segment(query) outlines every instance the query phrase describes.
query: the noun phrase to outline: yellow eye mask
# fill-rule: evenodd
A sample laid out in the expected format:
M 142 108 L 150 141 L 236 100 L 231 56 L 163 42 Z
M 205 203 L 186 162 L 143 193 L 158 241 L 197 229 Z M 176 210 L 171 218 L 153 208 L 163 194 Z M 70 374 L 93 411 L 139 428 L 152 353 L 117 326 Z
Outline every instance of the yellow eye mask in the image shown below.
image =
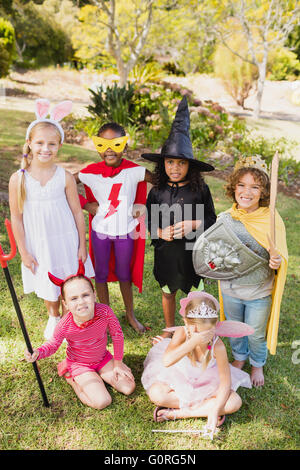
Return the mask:
M 100 137 L 96 136 L 92 136 L 92 139 L 95 146 L 98 152 L 103 153 L 109 148 L 115 152 L 118 153 L 124 152 L 123 151 L 126 145 L 128 138 L 128 136 L 116 137 L 118 138 L 111 139 L 107 139 Z

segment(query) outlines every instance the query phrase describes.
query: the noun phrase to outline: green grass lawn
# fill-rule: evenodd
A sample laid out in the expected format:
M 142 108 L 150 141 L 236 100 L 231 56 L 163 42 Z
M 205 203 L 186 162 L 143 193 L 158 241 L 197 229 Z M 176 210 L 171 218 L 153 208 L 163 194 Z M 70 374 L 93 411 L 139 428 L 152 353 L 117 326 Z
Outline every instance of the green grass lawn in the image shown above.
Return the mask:
M 100 411 L 91 409 L 81 404 L 68 384 L 57 375 L 56 364 L 64 358 L 66 345 L 62 345 L 56 354 L 38 363 L 51 407 L 44 408 L 32 367 L 23 360 L 24 341 L 3 273 L 0 273 L 0 290 L 1 294 L 0 317 L 0 450 L 67 450 L 82 449 L 101 450 L 196 450 L 201 449 L 222 450 L 276 450 L 299 449 L 299 366 L 293 343 L 300 340 L 298 313 L 300 301 L 300 288 L 299 267 L 300 261 L 299 236 L 300 202 L 279 193 L 278 209 L 286 225 L 289 251 L 289 265 L 287 281 L 282 305 L 277 354 L 269 357 L 265 369 L 266 385 L 261 389 L 238 389 L 244 403 L 237 413 L 228 417 L 217 438 L 211 442 L 190 434 L 173 434 L 153 433 L 152 429 L 170 429 L 197 428 L 205 422 L 200 419 L 154 423 L 152 418 L 154 405 L 150 403 L 140 381 L 145 357 L 151 345 L 150 337 L 159 334 L 164 326 L 162 313 L 160 289 L 153 276 L 153 249 L 147 239 L 144 272 L 144 289 L 142 295 L 134 290 L 136 316 L 152 329 L 141 337 L 124 322 L 124 309 L 117 283 L 110 285 L 111 305 L 119 319 L 125 336 L 125 362 L 132 368 L 136 381 L 136 391 L 128 398 L 110 389 L 113 401 L 107 409 Z M 6 191 L 9 175 L 18 167 L 26 126 L 27 113 L 5 112 L 5 123 L 0 112 L 0 191 Z M 8 264 L 33 347 L 39 346 L 43 341 L 43 331 L 48 318 L 42 301 L 33 294 L 23 295 L 20 267 L 20 257 L 18 255 Z M 229 203 L 223 196 L 223 182 L 213 177 L 206 177 L 215 201 L 217 213 L 229 207 Z M 60 153 L 60 160 L 77 159 L 83 163 L 93 158 L 94 153 L 69 145 L 64 145 Z M 10 251 L 4 225 L 5 216 L 9 218 L 9 209 L 5 200 L 0 206 L 0 242 L 5 252 Z M 216 282 L 205 282 L 205 290 L 217 296 Z M 181 317 L 176 313 L 176 323 L 181 325 Z M 183 293 L 178 293 L 177 304 Z M 28 123 L 33 116 L 28 114 Z

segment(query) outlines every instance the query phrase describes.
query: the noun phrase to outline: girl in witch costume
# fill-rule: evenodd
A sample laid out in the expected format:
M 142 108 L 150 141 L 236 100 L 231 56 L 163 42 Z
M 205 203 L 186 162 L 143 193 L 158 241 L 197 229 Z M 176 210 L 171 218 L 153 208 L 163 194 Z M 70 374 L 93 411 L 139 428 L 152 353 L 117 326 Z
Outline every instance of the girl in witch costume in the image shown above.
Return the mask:
M 252 334 L 254 330 L 249 326 L 239 322 L 217 322 L 219 305 L 216 299 L 211 295 L 203 291 L 195 291 L 188 294 L 186 298 L 180 300 L 181 309 L 179 313 L 183 316 L 185 326 L 172 328 L 175 332 L 172 338 L 165 338 L 151 348 L 144 362 L 144 369 L 141 379 L 143 385 L 151 401 L 157 405 L 154 411 L 154 420 L 159 422 L 167 420 L 196 417 L 207 417 L 207 425 L 211 433 L 224 422 L 225 415 L 236 412 L 240 407 L 242 402 L 236 391 L 240 385 L 251 389 L 251 382 L 248 374 L 229 365 L 225 346 L 219 336 L 240 336 Z
M 118 391 L 126 395 L 131 394 L 136 386 L 131 371 L 123 362 L 124 339 L 120 324 L 111 309 L 106 305 L 95 303 L 96 298 L 92 282 L 85 276 L 84 265 L 80 261 L 77 273 L 62 280 L 49 273 L 50 280 L 56 285 L 60 287 L 64 305 L 67 312 L 57 325 L 52 338 L 30 354 L 27 350 L 24 357 L 29 363 L 53 355 L 65 339 L 67 340 L 67 358 L 58 365 L 58 372 L 60 376 L 64 376 L 73 389 L 80 400 L 85 404 L 93 408 L 102 409 L 110 405 L 111 397 L 106 388 L 104 382 L 109 384 Z M 114 356 L 106 349 L 108 331 L 113 341 Z
M 180 289 L 187 294 L 193 286 L 198 287 L 201 278 L 195 273 L 192 261 L 192 248 L 197 235 L 215 222 L 216 218 L 214 206 L 209 187 L 204 181 L 201 172 L 213 171 L 213 166 L 194 159 L 189 133 L 189 127 L 190 123 L 188 106 L 186 97 L 184 97 L 178 107 L 169 137 L 161 149 L 161 154 L 142 154 L 143 158 L 156 162 L 154 185 L 147 198 L 148 226 L 154 248 L 154 275 L 162 290 L 162 304 L 166 327 L 174 326 L 175 318 L 175 301 L 177 290 Z M 153 339 L 153 344 L 170 335 L 167 331 Z
M 270 256 L 269 251 L 270 245 L 268 237 L 270 233 L 270 187 L 269 172 L 266 164 L 259 155 L 243 157 L 238 160 L 226 186 L 226 193 L 234 202 L 231 208 L 223 213 L 219 214 L 217 223 L 199 238 L 194 247 L 194 263 L 196 272 L 219 280 L 219 294 L 221 319 L 244 321 L 255 328 L 254 334 L 248 337 L 230 339 L 234 360 L 233 365 L 241 370 L 248 358 L 251 365 L 251 380 L 253 385 L 258 387 L 264 384 L 263 367 L 266 363 L 268 350 L 275 355 L 278 330 L 280 307 L 287 272 L 288 256 L 284 224 L 279 214 L 275 211 L 276 253 Z M 217 227 L 224 225 L 226 229 L 218 240 Z M 248 260 L 249 255 L 255 258 L 255 268 L 251 267 Z M 203 260 L 203 253 L 210 254 L 209 259 Z M 214 240 L 210 240 L 211 232 L 214 236 Z M 206 246 L 203 250 L 203 241 Z
M 36 115 L 37 119 L 30 124 L 27 130 L 20 170 L 11 176 L 9 184 L 9 198 L 12 227 L 22 261 L 22 277 L 24 293 L 35 292 L 37 296 L 44 299 L 49 317 L 43 336 L 48 340 L 52 335 L 55 327 L 60 318 L 60 290 L 49 281 L 48 270 L 61 277 L 65 277 L 77 270 L 78 260 L 86 261 L 86 269 L 89 276 L 94 276 L 94 270 L 90 259 L 86 251 L 85 228 L 84 220 L 79 201 L 75 180 L 69 172 L 56 165 L 55 159 L 64 139 L 64 133 L 59 121 L 69 114 L 73 102 L 64 101 L 56 105 L 50 113 L 50 119 L 46 118 L 50 108 L 50 102 L 45 99 L 38 99 L 36 103 Z
M 80 197 L 82 207 L 89 211 L 90 231 L 90 252 L 95 268 L 96 291 L 101 302 L 109 305 L 109 299 L 108 282 L 119 281 L 121 291 L 126 311 L 126 318 L 130 325 L 139 333 L 145 332 L 146 328 L 134 316 L 132 282 L 136 285 L 141 293 L 142 287 L 145 241 L 145 232 L 143 218 L 139 218 L 141 209 L 146 203 L 147 188 L 146 181 L 151 182 L 151 173 L 143 167 L 123 158 L 123 153 L 126 147 L 128 138 L 123 127 L 115 123 L 107 123 L 98 130 L 98 135 L 93 137 L 93 141 L 103 161 L 92 164 L 82 170 L 76 175 L 79 181 L 85 185 L 86 198 Z

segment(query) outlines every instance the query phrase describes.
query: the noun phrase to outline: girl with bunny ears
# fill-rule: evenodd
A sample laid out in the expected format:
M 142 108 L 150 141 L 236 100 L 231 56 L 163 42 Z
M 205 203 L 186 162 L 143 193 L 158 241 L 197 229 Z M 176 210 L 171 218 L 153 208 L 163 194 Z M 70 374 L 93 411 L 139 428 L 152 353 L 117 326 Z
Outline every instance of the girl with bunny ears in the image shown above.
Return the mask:
M 176 330 L 172 338 L 165 338 L 151 348 L 144 362 L 144 371 L 141 378 L 142 383 L 151 401 L 157 405 L 154 414 L 154 420 L 158 422 L 174 419 L 197 417 L 207 417 L 208 421 L 207 425 L 211 433 L 224 422 L 224 415 L 233 413 L 241 407 L 241 400 L 236 391 L 240 385 L 251 389 L 250 375 L 234 367 L 229 364 L 225 346 L 219 336 L 231 336 L 240 337 L 254 333 L 254 329 L 244 323 L 231 321 L 218 322 L 218 316 L 219 304 L 213 296 L 203 291 L 196 291 L 188 294 L 186 298 L 180 300 L 181 308 L 179 313 L 183 316 L 185 326 L 168 328 L 168 331 Z
M 86 262 L 86 271 L 88 276 L 94 276 L 94 271 L 91 262 L 87 255 L 85 240 L 85 225 L 74 178 L 71 174 L 55 164 L 55 159 L 64 139 L 64 133 L 59 121 L 65 117 L 71 111 L 72 101 L 63 101 L 54 107 L 48 119 L 50 104 L 48 100 L 41 99 L 36 101 L 36 115 L 37 119 L 30 124 L 26 133 L 26 142 L 23 148 L 23 155 L 20 169 L 11 176 L 9 184 L 9 199 L 12 227 L 22 261 L 22 277 L 24 293 L 35 292 L 39 298 L 44 299 L 49 317 L 44 335 L 47 340 L 51 338 L 55 327 L 60 318 L 60 289 L 51 283 L 48 277 L 48 271 L 59 277 L 64 278 L 75 271 L 79 260 Z

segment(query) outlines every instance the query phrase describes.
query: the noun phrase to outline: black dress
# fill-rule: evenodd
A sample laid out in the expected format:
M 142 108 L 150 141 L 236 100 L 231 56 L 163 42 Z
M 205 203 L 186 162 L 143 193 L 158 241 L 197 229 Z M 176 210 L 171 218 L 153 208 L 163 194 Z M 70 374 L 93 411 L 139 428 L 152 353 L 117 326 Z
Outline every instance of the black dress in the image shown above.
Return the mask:
M 193 266 L 192 257 L 192 248 L 198 236 L 205 230 L 215 223 L 216 217 L 214 206 L 209 188 L 205 182 L 202 190 L 196 192 L 191 190 L 190 183 L 183 186 L 171 186 L 167 184 L 163 189 L 152 188 L 147 198 L 148 226 L 154 248 L 154 268 L 153 273 L 161 288 L 167 285 L 171 293 L 179 289 L 187 294 L 191 290 L 192 286 L 198 287 L 201 277 L 196 274 Z M 175 239 L 169 242 L 157 237 L 157 229 L 166 227 L 177 223 L 184 220 L 202 220 L 200 228 L 197 232 L 193 232 L 186 237 L 181 239 Z

